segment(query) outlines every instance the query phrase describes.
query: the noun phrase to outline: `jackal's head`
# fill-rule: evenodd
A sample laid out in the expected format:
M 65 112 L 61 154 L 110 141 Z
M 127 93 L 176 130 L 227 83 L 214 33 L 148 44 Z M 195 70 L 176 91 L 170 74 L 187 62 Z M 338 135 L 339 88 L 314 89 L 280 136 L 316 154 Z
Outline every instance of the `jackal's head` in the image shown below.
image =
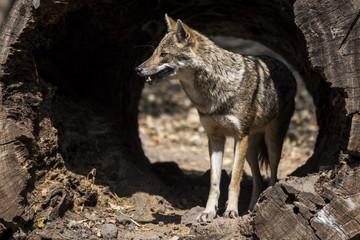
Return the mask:
M 161 41 L 150 58 L 134 69 L 138 75 L 145 77 L 148 84 L 156 83 L 164 79 L 175 79 L 179 78 L 179 75 L 183 73 L 184 68 L 188 68 L 195 54 L 194 50 L 196 47 L 196 42 L 195 31 L 191 29 L 180 20 L 175 21 L 165 14 L 165 18 L 168 32 Z

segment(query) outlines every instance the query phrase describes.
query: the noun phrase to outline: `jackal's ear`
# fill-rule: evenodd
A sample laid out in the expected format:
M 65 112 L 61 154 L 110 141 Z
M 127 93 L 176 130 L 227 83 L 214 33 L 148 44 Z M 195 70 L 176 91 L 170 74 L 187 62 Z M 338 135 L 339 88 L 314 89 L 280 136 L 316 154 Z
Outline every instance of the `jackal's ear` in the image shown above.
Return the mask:
M 167 26 L 167 30 L 168 32 L 175 31 L 176 29 L 176 21 L 174 20 L 165 13 L 165 19 Z
M 176 29 L 176 36 L 178 41 L 183 43 L 188 41 L 192 38 L 191 37 L 193 34 L 192 30 L 179 19 L 177 20 Z

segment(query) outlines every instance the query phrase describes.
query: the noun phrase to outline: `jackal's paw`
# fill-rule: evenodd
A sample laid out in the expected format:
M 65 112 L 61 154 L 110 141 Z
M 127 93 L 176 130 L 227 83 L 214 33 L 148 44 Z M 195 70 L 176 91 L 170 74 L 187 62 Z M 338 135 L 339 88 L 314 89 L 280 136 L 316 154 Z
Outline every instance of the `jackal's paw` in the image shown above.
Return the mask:
M 238 211 L 234 210 L 227 210 L 225 211 L 223 216 L 226 218 L 229 218 L 234 219 L 238 217 L 239 216 Z
M 202 212 L 197 218 L 196 221 L 199 223 L 210 223 L 216 216 L 216 212 L 204 212 L 206 211 Z

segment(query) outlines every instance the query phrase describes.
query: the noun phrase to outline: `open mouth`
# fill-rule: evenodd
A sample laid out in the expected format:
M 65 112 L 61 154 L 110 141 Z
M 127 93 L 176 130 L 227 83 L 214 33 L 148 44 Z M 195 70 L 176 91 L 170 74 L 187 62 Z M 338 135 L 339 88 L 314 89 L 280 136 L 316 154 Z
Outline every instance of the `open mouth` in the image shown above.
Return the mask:
M 154 74 L 153 74 L 146 76 L 146 78 L 145 82 L 149 84 L 150 85 L 158 82 L 164 78 L 171 75 L 175 72 L 174 68 L 169 67 L 165 67 L 165 68 Z

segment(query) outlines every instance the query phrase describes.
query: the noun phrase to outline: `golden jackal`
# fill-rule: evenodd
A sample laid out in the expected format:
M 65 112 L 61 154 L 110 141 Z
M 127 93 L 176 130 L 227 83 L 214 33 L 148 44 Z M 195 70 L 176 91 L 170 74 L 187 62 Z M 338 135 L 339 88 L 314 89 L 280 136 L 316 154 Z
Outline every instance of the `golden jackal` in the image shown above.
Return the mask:
M 292 74 L 284 64 L 273 58 L 266 56 L 245 56 L 227 51 L 217 46 L 205 36 L 187 26 L 180 20 L 175 21 L 171 18 L 165 15 L 168 31 L 150 58 L 135 69 L 138 74 L 146 78 L 146 82 L 150 84 L 164 80 L 179 79 L 184 90 L 199 112 L 201 122 L 208 136 L 211 170 L 211 181 L 210 190 L 205 210 L 197 218 L 197 222 L 210 222 L 216 215 L 220 190 L 220 181 L 223 155 L 226 136 L 234 137 L 235 141 L 234 152 L 234 160 L 228 194 L 228 200 L 224 217 L 236 218 L 238 214 L 238 200 L 243 167 L 246 159 L 250 165 L 253 177 L 253 187 L 249 209 L 252 210 L 262 189 L 263 181 L 259 169 L 259 159 L 264 159 L 270 166 L 271 176 L 270 185 L 276 184 L 277 176 L 277 169 L 281 154 L 283 142 L 288 126 L 294 110 L 294 98 L 296 91 L 296 82 Z

